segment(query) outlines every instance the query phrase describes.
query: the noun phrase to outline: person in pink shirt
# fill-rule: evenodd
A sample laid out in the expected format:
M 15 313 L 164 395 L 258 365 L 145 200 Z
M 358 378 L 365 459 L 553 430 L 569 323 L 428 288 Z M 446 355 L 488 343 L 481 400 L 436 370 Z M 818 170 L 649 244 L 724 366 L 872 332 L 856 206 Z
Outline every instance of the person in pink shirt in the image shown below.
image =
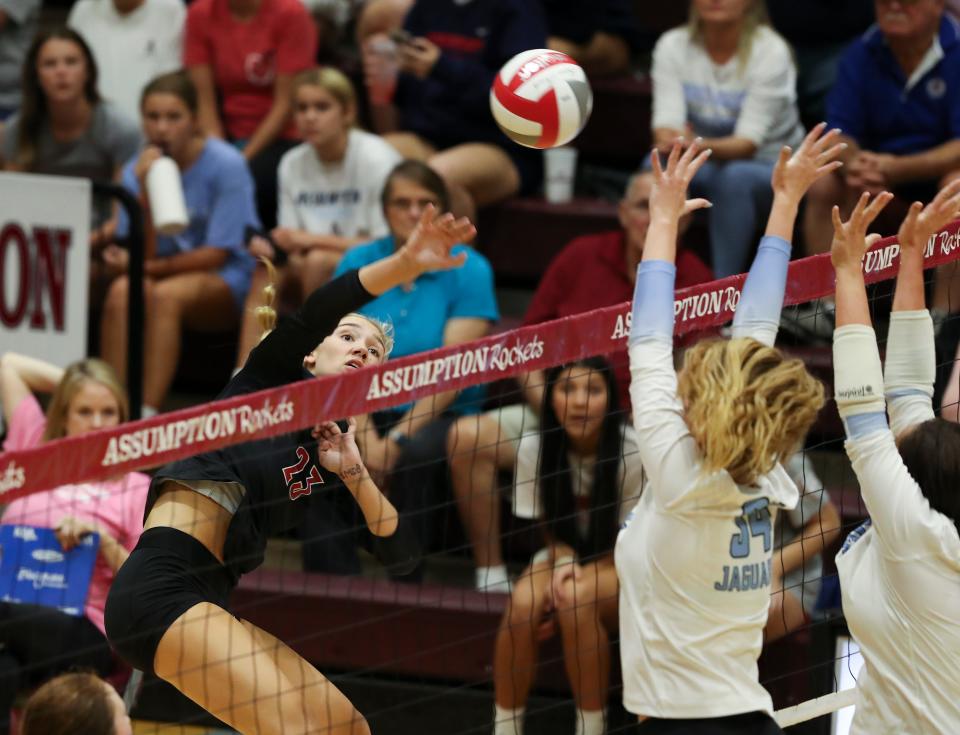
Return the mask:
M 315 65 L 317 50 L 316 27 L 301 0 L 196 0 L 188 9 L 184 48 L 184 64 L 198 89 L 201 125 L 209 135 L 234 141 L 249 163 L 257 186 L 258 211 L 263 225 L 268 231 L 275 226 L 277 197 L 276 178 L 280 158 L 297 143 L 297 134 L 290 116 L 293 76 Z
M 58 672 L 75 667 L 89 668 L 104 676 L 116 667 L 104 631 L 104 604 L 114 576 L 139 539 L 150 478 L 140 473 L 132 473 L 102 482 L 65 485 L 13 501 L 4 509 L 0 523 L 52 528 L 66 551 L 75 547 L 85 535 L 96 532 L 100 535 L 99 548 L 83 616 L 75 617 L 52 608 L 0 601 L 0 733 L 6 732 L 9 709 L 18 690 L 38 684 Z M 119 424 L 128 417 L 127 397 L 114 372 L 106 363 L 93 359 L 76 362 L 64 369 L 21 355 L 8 353 L 0 357 L 0 394 L 7 431 L 3 451 L 24 450 L 58 438 L 78 435 Z M 52 393 L 46 416 L 33 393 Z

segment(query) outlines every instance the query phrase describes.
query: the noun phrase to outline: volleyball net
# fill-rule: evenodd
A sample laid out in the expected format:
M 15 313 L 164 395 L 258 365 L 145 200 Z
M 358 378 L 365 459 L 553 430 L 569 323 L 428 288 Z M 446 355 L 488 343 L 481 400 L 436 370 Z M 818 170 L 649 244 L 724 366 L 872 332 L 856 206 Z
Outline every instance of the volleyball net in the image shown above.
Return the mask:
M 55 636 L 43 618 L 50 609 L 96 621 L 104 590 L 96 538 L 62 554 L 39 529 L 55 526 L 64 514 L 88 518 L 102 508 L 102 529 L 132 548 L 124 529 L 139 512 L 106 496 L 132 488 L 131 472 L 149 472 L 173 460 L 359 416 L 357 441 L 371 474 L 413 529 L 423 556 L 413 574 L 398 576 L 376 564 L 363 516 L 347 490 L 320 483 L 310 453 L 281 462 L 264 443 L 251 444 L 250 460 L 285 464 L 288 496 L 265 503 L 296 503 L 297 522 L 269 542 L 264 565 L 240 579 L 230 611 L 278 637 L 345 689 L 378 733 L 492 733 L 492 688 L 501 704 L 527 700 L 527 732 L 571 731 L 570 685 L 581 700 L 610 702 L 606 732 L 629 732 L 635 719 L 617 709 L 621 677 L 616 662 L 616 585 L 609 585 L 610 548 L 620 523 L 642 488 L 642 472 L 628 426 L 626 345 L 631 325 L 629 303 L 500 333 L 473 342 L 391 360 L 386 364 L 209 403 L 87 435 L 53 441 L 0 455 L 0 503 L 17 511 L 2 520 L 0 583 L 21 612 L 22 630 Z M 842 724 L 848 709 L 861 660 L 843 621 L 833 557 L 844 537 L 867 517 L 844 452 L 836 407 L 829 401 L 802 449 L 786 467 L 803 495 L 796 511 L 780 514 L 773 532 L 777 558 L 783 560 L 782 589 L 761 570 L 733 568 L 721 584 L 732 590 L 770 585 L 774 592 L 759 670 L 786 726 L 821 718 L 789 732 L 845 732 Z M 741 275 L 678 290 L 675 301 L 677 345 L 722 333 L 736 310 L 745 276 Z M 790 263 L 784 317 L 812 335 L 831 317 L 826 301 L 835 288 L 828 255 L 819 255 Z M 574 546 L 588 578 L 565 603 L 543 603 L 546 535 Z M 896 239 L 886 238 L 869 250 L 862 263 L 881 342 L 899 262 Z M 960 221 L 932 238 L 925 254 L 926 277 L 952 277 L 960 251 Z M 828 385 L 833 381 L 829 340 L 814 348 L 782 329 L 779 343 Z M 17 686 L 25 688 L 82 645 L 97 646 L 93 635 L 87 644 L 64 643 L 64 650 L 42 651 L 22 664 Z M 511 571 L 513 603 L 508 586 L 495 572 L 502 563 Z M 938 355 L 943 376 L 949 376 L 954 354 Z M 364 686 L 373 681 L 390 683 L 374 695 Z M 947 320 L 940 333 L 957 332 L 958 320 Z M 577 450 L 584 435 L 603 439 Z M 23 656 L 8 645 L 0 656 Z

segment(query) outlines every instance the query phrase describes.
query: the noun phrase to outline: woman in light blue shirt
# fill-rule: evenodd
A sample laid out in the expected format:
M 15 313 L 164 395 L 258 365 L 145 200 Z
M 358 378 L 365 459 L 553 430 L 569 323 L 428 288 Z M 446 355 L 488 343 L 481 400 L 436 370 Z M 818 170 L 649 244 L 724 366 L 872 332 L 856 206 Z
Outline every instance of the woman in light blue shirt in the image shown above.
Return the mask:
M 151 165 L 166 153 L 179 166 L 190 223 L 181 234 L 166 237 L 155 232 L 147 211 L 146 232 L 145 292 L 146 296 L 145 351 L 151 358 L 144 363 L 144 411 L 146 416 L 159 410 L 177 368 L 183 328 L 204 332 L 220 332 L 237 328 L 253 268 L 253 260 L 244 250 L 245 228 L 259 225 L 254 204 L 254 185 L 243 158 L 232 146 L 203 134 L 197 120 L 197 93 L 187 74 L 176 72 L 156 77 L 144 90 L 141 105 L 147 147 L 124 167 L 122 183 L 138 197 L 145 191 L 144 180 Z M 101 322 L 101 349 L 103 358 L 124 375 L 127 354 L 126 335 L 128 252 L 116 245 L 104 250 L 104 260 L 115 275 L 108 291 Z M 123 237 L 130 227 L 125 217 L 121 217 L 117 232 Z

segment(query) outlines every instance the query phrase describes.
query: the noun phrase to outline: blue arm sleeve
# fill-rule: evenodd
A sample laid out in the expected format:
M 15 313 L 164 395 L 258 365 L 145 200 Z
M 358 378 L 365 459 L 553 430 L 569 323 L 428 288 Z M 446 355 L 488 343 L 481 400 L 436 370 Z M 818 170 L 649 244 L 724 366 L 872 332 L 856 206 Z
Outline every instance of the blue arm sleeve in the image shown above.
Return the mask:
M 645 260 L 638 266 L 634 293 L 629 344 L 632 346 L 647 337 L 656 337 L 672 341 L 674 329 L 674 295 L 676 268 L 673 263 L 659 260 Z
M 791 244 L 779 237 L 765 236 L 761 242 L 743 288 L 742 296 L 736 311 L 733 323 L 733 333 L 735 337 L 753 337 L 766 344 L 772 344 L 775 338 L 783 303 L 787 272 L 791 253 Z
M 885 412 L 871 412 L 866 413 L 851 415 L 844 418 L 843 421 L 848 438 L 859 438 L 875 432 L 887 430 L 888 426 L 887 416 Z

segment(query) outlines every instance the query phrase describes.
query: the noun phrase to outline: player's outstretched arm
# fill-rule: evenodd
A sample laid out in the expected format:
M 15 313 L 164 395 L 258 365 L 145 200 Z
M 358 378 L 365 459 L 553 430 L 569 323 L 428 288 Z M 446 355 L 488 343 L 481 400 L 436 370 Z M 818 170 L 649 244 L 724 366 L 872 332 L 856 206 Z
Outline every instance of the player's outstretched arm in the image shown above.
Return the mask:
M 960 179 L 941 190 L 926 208 L 919 201 L 912 205 L 899 230 L 900 261 L 887 344 L 884 384 L 892 432 L 897 436 L 916 424 L 935 418 L 932 403 L 936 366 L 933 323 L 925 304 L 923 269 L 924 250 L 929 239 L 960 214 Z
M 864 192 L 847 222 L 842 223 L 837 206 L 833 210 L 834 237 L 831 247 L 831 257 L 836 273 L 836 310 L 837 328 L 834 334 L 833 352 L 835 379 L 835 395 L 838 409 L 849 436 L 858 436 L 887 428 L 880 359 L 870 315 L 861 263 L 864 253 L 880 236 L 867 234 L 868 228 L 893 196 L 885 191 L 872 200 L 869 193 Z
M 906 469 L 887 421 L 883 374 L 870 316 L 861 267 L 862 254 L 879 236 L 866 236 L 867 227 L 893 196 L 883 192 L 869 203 L 869 194 L 864 193 L 847 223 L 841 221 L 836 207 L 833 212 L 835 233 L 831 253 L 837 277 L 837 328 L 834 333 L 835 398 L 848 438 L 846 448 L 874 527 L 894 553 L 916 553 L 924 547 L 937 549 L 941 541 L 943 524 L 949 522 L 942 515 L 932 512 L 919 487 Z
M 811 130 L 795 153 L 787 146 L 782 149 L 771 179 L 774 198 L 764 237 L 761 241 L 746 281 L 733 323 L 733 337 L 750 337 L 770 346 L 775 342 L 782 308 L 794 226 L 801 200 L 816 180 L 831 173 L 842 165 L 838 159 L 847 145 L 838 141 L 839 131 L 834 130 L 824 133 L 826 123 L 821 123 Z
M 871 199 L 869 192 L 863 192 L 847 222 L 841 220 L 838 207 L 834 206 L 832 212 L 834 235 L 831 247 L 831 259 L 836 275 L 836 318 L 837 326 L 859 325 L 872 327 L 861 263 L 865 252 L 881 238 L 875 234 L 867 235 L 868 228 L 894 196 L 888 192 L 884 192 Z
M 675 263 L 679 222 L 682 216 L 693 211 L 712 206 L 707 199 L 687 200 L 686 193 L 693 178 L 712 153 L 709 149 L 703 149 L 698 138 L 684 150 L 683 138 L 675 141 L 670 151 L 665 168 L 661 165 L 659 153 L 655 150 L 651 152 L 651 163 L 655 181 L 649 203 L 651 218 L 644 245 L 642 261 L 652 260 Z
M 840 159 L 847 147 L 847 143 L 842 142 L 839 129 L 826 130 L 826 123 L 820 123 L 810 131 L 795 152 L 788 145 L 782 148 L 771 178 L 771 182 L 774 198 L 764 235 L 777 237 L 790 243 L 800 203 L 814 182 L 843 166 Z
M 701 149 L 697 140 L 681 156 L 679 143 L 674 145 L 664 170 L 655 153 L 652 159 L 655 180 L 650 200 L 651 220 L 644 248 L 643 259 L 638 268 L 633 303 L 629 348 L 631 375 L 631 394 L 640 455 L 651 480 L 651 491 L 664 499 L 688 486 L 689 474 L 698 472 L 699 452 L 682 416 L 683 408 L 677 393 L 677 378 L 673 364 L 675 258 L 678 221 L 683 214 L 710 205 L 705 199 L 686 200 L 687 188 L 696 171 L 708 159 L 709 151 Z
M 462 266 L 466 259 L 466 254 L 451 255 L 451 250 L 456 244 L 468 242 L 477 232 L 468 218 L 457 219 L 450 213 L 438 215 L 434 205 L 429 205 L 424 211 L 416 227 L 403 246 L 394 254 L 360 269 L 359 274 L 361 284 L 373 296 L 379 295 L 403 283 L 411 282 L 424 273 L 451 269 Z
M 632 345 L 647 337 L 658 337 L 672 341 L 674 321 L 675 260 L 679 220 L 685 214 L 711 205 L 709 201 L 702 199 L 687 200 L 686 195 L 690 182 L 710 155 L 710 149 L 701 149 L 698 138 L 683 152 L 681 140 L 674 143 L 665 168 L 661 166 L 658 153 L 654 151 L 651 155 L 654 179 L 650 200 L 650 222 L 645 241 L 641 263 L 638 267 L 633 302 L 630 343 Z

